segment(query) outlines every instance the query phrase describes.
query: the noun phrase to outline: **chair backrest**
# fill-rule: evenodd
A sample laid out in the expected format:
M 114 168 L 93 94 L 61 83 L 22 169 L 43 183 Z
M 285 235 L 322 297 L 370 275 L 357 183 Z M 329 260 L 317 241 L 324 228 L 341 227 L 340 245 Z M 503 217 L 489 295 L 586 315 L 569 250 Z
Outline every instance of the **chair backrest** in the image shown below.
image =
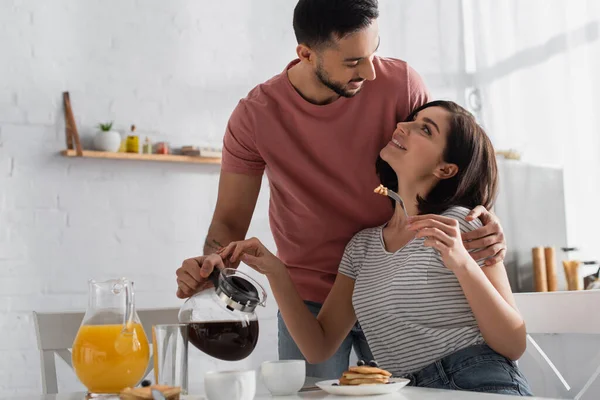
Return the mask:
M 33 312 L 41 360 L 42 389 L 44 394 L 58 394 L 58 387 L 55 362 L 55 353 L 72 368 L 70 349 L 78 331 L 84 316 L 84 312 L 46 313 Z M 177 324 L 179 308 L 165 308 L 163 309 L 155 309 L 137 310 L 148 340 L 152 341 L 152 326 L 160 324 Z M 153 363 L 151 358 L 145 376 L 152 370 Z
M 581 399 L 600 375 L 600 353 L 592 360 L 592 365 L 598 366 L 576 395 L 572 387 L 542 348 L 530 334 L 600 334 L 600 320 L 594 316 L 600 304 L 600 290 L 587 290 L 582 291 L 545 292 L 539 293 L 519 293 L 515 294 L 517 306 L 526 324 L 527 332 L 527 354 L 532 357 L 535 363 L 543 373 L 553 375 L 559 379 L 547 379 L 554 388 L 546 388 L 553 391 L 557 390 L 563 394 L 575 399 Z M 566 357 L 567 354 L 561 356 Z

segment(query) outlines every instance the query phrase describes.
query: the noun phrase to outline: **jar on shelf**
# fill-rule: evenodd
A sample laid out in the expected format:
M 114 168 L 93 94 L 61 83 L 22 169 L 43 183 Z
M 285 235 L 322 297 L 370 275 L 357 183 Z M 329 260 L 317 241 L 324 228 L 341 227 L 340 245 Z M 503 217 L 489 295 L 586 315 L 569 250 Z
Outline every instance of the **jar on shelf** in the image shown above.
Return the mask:
M 131 131 L 129 135 L 127 136 L 126 149 L 128 153 L 139 153 L 139 137 L 136 135 L 134 133 L 136 129 L 135 125 L 131 125 Z
M 158 142 L 156 146 L 156 154 L 170 154 L 170 150 L 169 145 L 167 142 Z
M 145 154 L 152 154 L 153 152 L 153 147 L 151 142 L 149 138 L 147 136 L 144 141 L 142 153 Z

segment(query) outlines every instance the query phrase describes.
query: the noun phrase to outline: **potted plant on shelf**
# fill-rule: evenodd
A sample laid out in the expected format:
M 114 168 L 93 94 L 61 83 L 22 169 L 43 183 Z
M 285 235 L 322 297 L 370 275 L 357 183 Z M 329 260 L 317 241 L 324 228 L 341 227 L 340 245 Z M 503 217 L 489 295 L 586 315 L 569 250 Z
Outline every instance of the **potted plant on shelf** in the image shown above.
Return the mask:
M 107 123 L 102 123 L 98 125 L 100 130 L 96 133 L 94 140 L 94 145 L 97 150 L 111 152 L 118 152 L 122 141 L 120 133 L 116 131 L 112 130 L 113 122 Z

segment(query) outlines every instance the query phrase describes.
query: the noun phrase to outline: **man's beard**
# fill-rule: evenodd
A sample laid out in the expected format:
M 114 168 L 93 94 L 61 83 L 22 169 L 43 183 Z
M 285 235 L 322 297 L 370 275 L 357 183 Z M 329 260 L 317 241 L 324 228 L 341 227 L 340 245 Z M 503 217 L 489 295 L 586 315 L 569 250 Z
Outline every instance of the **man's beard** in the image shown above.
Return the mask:
M 350 90 L 346 89 L 344 84 L 339 83 L 329 79 L 328 75 L 319 62 L 315 73 L 317 77 L 322 84 L 340 96 L 348 98 L 352 97 L 359 93 L 362 88 L 362 86 L 357 90 Z M 350 81 L 353 82 L 359 82 L 363 81 L 363 79 Z

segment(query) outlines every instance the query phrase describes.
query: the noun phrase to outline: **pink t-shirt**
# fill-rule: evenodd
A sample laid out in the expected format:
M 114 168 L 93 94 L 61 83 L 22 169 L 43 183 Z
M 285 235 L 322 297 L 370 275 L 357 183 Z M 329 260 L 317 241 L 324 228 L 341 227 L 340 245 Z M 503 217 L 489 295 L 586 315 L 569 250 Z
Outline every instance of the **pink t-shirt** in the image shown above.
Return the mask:
M 389 200 L 372 192 L 379 182 L 375 172 L 375 162 L 380 151 L 390 140 L 397 122 L 402 121 L 417 107 L 428 101 L 428 92 L 419 75 L 403 61 L 389 58 L 375 57 L 376 80 L 366 81 L 360 93 L 352 98 L 340 98 L 327 105 L 314 105 L 303 99 L 294 88 L 287 77 L 287 70 L 299 61 L 292 61 L 282 73 L 257 86 L 237 105 L 230 118 L 224 138 L 222 170 L 231 173 L 259 175 L 266 171 L 270 186 L 269 219 L 279 258 L 287 265 L 301 297 L 305 300 L 323 303 L 333 284 L 345 246 L 356 233 L 363 229 L 380 225 L 391 217 L 392 209 Z

